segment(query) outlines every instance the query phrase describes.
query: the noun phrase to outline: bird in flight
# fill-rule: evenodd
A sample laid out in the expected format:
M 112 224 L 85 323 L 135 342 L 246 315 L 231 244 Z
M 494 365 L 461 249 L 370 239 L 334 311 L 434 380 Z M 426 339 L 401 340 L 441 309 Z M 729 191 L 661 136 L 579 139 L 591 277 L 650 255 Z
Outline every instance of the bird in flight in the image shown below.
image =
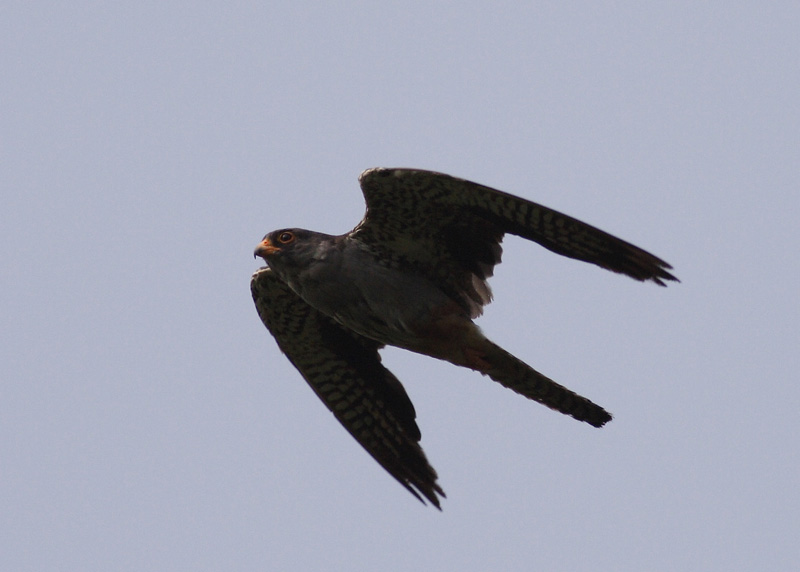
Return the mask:
M 423 497 L 438 508 L 444 493 L 419 443 L 421 437 L 413 404 L 398 379 L 382 365 L 379 350 L 389 344 L 478 371 L 519 394 L 599 428 L 612 418 L 604 408 L 551 380 L 487 339 L 473 321 L 492 298 L 487 281 L 501 258 L 501 240 L 506 232 L 531 240 L 556 253 L 661 286 L 678 279 L 669 272 L 672 266 L 654 255 L 583 222 L 543 206 L 479 184 L 440 173 L 413 169 L 375 168 L 363 172 L 358 179 L 367 205 L 365 217 L 351 232 L 336 236 L 291 227 L 267 233 L 254 252 L 268 263 L 252 275 L 251 290 L 259 316 L 284 353 L 338 420 L 381 466 L 424 504 Z

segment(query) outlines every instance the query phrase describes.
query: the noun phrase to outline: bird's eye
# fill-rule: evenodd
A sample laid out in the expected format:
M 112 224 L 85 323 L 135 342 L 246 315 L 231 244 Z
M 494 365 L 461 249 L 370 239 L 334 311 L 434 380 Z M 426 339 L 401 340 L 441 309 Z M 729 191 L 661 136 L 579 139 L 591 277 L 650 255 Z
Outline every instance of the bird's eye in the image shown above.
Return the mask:
M 293 233 L 289 232 L 282 232 L 278 237 L 278 241 L 282 244 L 288 244 L 294 241 L 295 237 Z

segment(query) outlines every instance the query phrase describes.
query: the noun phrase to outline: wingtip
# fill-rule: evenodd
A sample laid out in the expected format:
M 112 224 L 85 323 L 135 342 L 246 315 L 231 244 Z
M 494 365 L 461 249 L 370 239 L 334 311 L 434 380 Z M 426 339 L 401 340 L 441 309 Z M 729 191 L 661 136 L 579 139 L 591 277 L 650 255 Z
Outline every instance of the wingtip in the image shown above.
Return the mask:
M 444 492 L 438 485 L 431 491 L 421 491 L 427 500 L 438 510 L 442 512 L 441 502 L 440 501 L 439 496 L 443 499 L 447 497 Z M 418 496 L 423 503 L 426 504 L 423 499 Z
M 442 510 L 440 498 L 446 498 L 446 495 L 439 485 L 433 482 L 431 486 L 426 486 L 424 489 L 420 487 L 418 483 L 412 483 L 397 479 L 403 486 L 409 492 L 426 507 L 429 503 L 441 512 Z
M 681 283 L 680 279 L 679 279 L 665 269 L 672 269 L 671 265 L 666 264 L 659 269 L 658 273 L 650 277 L 649 279 L 658 285 L 662 287 L 667 287 L 669 282 Z

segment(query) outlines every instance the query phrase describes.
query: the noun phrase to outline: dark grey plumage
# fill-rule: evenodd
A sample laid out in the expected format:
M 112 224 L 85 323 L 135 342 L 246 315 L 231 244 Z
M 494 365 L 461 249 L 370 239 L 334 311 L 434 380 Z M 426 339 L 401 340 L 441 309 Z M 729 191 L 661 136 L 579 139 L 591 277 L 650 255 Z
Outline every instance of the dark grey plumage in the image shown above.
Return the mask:
M 255 273 L 251 281 L 251 289 L 259 315 L 274 336 L 279 346 L 325 404 L 348 431 L 389 473 L 418 498 L 420 493 L 436 506 L 440 506 L 436 494 L 445 495 L 436 482 L 437 474 L 429 464 L 419 443 L 421 435 L 415 420 L 416 415 L 413 405 L 400 382 L 382 365 L 378 351 L 382 344 L 354 333 L 308 305 L 267 267 Z
M 418 442 L 420 438 L 413 406 L 398 380 L 380 364 L 378 350 L 387 343 L 477 370 L 518 393 L 599 428 L 612 418 L 603 408 L 547 378 L 485 338 L 472 321 L 492 298 L 487 281 L 501 257 L 500 241 L 507 232 L 535 241 L 555 252 L 660 285 L 675 279 L 667 263 L 635 246 L 559 212 L 487 187 L 439 173 L 404 169 L 371 169 L 361 174 L 360 181 L 367 205 L 366 216 L 352 232 L 337 237 L 300 229 L 284 229 L 268 234 L 256 250 L 270 265 L 254 274 L 251 285 L 258 312 L 286 355 L 350 433 L 393 476 L 419 498 L 420 494 L 438 507 L 438 495 L 444 496 Z

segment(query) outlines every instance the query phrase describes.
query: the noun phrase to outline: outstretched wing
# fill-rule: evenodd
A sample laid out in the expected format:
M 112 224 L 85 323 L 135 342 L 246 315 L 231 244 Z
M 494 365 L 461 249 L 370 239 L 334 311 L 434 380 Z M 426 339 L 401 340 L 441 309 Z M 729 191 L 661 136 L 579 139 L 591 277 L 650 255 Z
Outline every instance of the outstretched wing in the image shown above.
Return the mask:
M 259 316 L 275 338 L 280 348 L 339 421 L 373 458 L 418 499 L 423 496 L 438 508 L 440 504 L 438 496 L 445 496 L 437 481 L 437 474 L 428 462 L 419 444 L 420 434 L 413 405 L 398 379 L 382 365 L 378 351 L 381 345 L 346 329 L 310 306 L 298 296 L 267 267 L 256 272 L 251 279 L 251 290 Z
M 397 264 L 406 265 L 439 280 L 448 293 L 480 303 L 487 303 L 485 279 L 491 275 L 493 266 L 500 262 L 500 242 L 505 233 L 511 233 L 536 242 L 558 254 L 592 263 L 609 270 L 627 275 L 641 281 L 650 280 L 660 285 L 677 278 L 667 271 L 672 267 L 659 258 L 631 244 L 583 222 L 543 206 L 488 187 L 440 173 L 420 170 L 376 168 L 364 171 L 359 179 L 367 205 L 366 216 L 351 234 Z

